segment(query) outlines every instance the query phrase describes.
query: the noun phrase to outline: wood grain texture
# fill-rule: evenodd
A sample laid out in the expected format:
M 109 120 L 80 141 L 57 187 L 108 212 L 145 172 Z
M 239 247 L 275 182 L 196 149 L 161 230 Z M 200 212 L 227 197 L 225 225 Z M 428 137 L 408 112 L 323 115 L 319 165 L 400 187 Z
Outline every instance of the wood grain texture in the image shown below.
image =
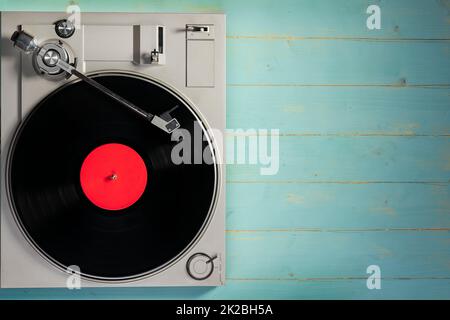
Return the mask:
M 335 41 L 293 40 L 270 42 L 251 39 L 240 41 L 235 39 L 228 41 L 227 49 L 228 61 L 233 67 L 228 69 L 227 76 L 228 82 L 233 85 L 348 85 L 383 85 L 387 84 L 401 86 L 408 84 L 419 85 L 433 85 L 448 84 L 448 76 L 450 69 L 450 42 L 405 42 Z M 425 59 L 423 57 L 434 57 Z
M 433 135 L 450 135 L 450 89 L 397 87 L 388 88 L 382 87 L 330 87 L 320 86 L 316 87 L 276 86 L 267 87 L 229 86 L 227 92 L 227 124 L 229 128 L 278 128 L 281 134 L 301 135 L 305 136 L 318 135 L 372 136 Z
M 430 278 L 447 278 L 449 258 L 441 253 L 450 251 L 450 244 L 447 231 L 438 232 L 432 231 L 410 233 L 406 232 L 373 232 L 355 231 L 333 232 L 284 232 L 274 231 L 250 232 L 228 232 L 227 252 L 229 270 L 226 277 L 234 279 L 263 280 L 269 279 L 287 281 L 300 280 L 343 279 L 357 277 L 362 279 L 367 278 L 366 269 L 368 265 L 379 265 L 382 271 L 382 277 L 399 279 Z
M 165 288 L 85 289 L 74 291 L 52 289 L 0 290 L 0 298 L 49 298 L 212 299 L 225 298 L 275 299 L 385 299 L 394 298 L 431 299 L 450 298 L 450 202 L 449 192 L 450 170 L 450 47 L 449 0 L 407 0 L 385 1 L 285 0 L 226 0 L 154 1 L 132 0 L 87 1 L 79 0 L 82 11 L 223 12 L 227 13 L 227 120 L 229 128 L 280 128 L 280 170 L 276 176 L 261 176 L 257 165 L 229 165 L 227 179 L 227 285 L 219 288 Z M 67 2 L 46 0 L 38 2 L 2 0 L 0 10 L 64 11 Z M 382 29 L 370 31 L 365 27 L 368 4 L 379 4 L 382 11 Z M 382 290 L 367 290 L 365 269 L 372 264 L 380 265 L 382 273 Z
M 242 280 L 227 280 L 227 286 L 219 288 L 126 288 L 115 289 L 99 288 L 95 289 L 85 288 L 81 290 L 31 289 L 26 290 L 10 289 L 0 292 L 2 296 L 11 299 L 31 298 L 36 299 L 177 299 L 181 300 L 200 299 L 275 299 L 398 299 L 429 299 L 433 297 L 448 297 L 449 279 L 418 279 L 414 280 L 398 279 L 383 279 L 382 290 L 367 290 L 365 279 L 328 279 L 305 281 L 290 281 L 268 280 L 264 281 Z
M 436 182 L 447 183 L 450 178 L 450 167 L 449 163 L 450 141 L 447 137 L 311 137 L 284 136 L 279 138 L 279 170 L 277 174 L 264 176 L 260 174 L 260 165 L 244 164 L 236 164 L 228 166 L 227 179 L 231 182 L 285 182 L 289 183 L 302 182 L 400 182 Z M 231 144 L 227 151 L 231 154 Z M 229 136 L 227 140 L 236 140 Z M 227 158 L 232 159 L 232 154 Z
M 382 231 L 389 230 L 398 232 L 403 231 L 413 233 L 424 228 L 450 228 L 450 188 L 448 184 L 426 184 L 416 183 L 408 184 L 400 183 L 396 184 L 388 183 L 375 184 L 371 183 L 363 184 L 312 184 L 308 183 L 302 184 L 228 183 L 227 188 L 227 228 L 231 230 L 267 230 L 274 229 L 311 231 L 309 232 L 332 231 Z

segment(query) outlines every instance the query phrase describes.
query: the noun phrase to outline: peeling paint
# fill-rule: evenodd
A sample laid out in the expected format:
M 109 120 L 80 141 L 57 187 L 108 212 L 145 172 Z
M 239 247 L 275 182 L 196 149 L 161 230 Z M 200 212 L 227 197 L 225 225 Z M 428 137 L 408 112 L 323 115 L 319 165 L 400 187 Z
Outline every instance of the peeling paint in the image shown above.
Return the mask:
M 380 246 L 375 246 L 375 250 L 377 251 L 379 258 L 385 258 L 393 256 L 393 253 L 387 248 Z
M 303 198 L 305 197 L 292 193 L 288 193 L 286 197 L 287 201 L 287 202 L 295 204 L 303 204 L 305 199 Z
M 379 212 L 386 214 L 390 216 L 396 216 L 396 212 L 394 208 L 386 206 L 382 206 L 384 207 L 377 207 L 372 209 L 372 211 Z
M 284 112 L 291 113 L 300 113 L 304 112 L 305 108 L 304 106 L 300 105 L 289 105 L 291 106 L 286 106 L 282 108 L 283 113 Z

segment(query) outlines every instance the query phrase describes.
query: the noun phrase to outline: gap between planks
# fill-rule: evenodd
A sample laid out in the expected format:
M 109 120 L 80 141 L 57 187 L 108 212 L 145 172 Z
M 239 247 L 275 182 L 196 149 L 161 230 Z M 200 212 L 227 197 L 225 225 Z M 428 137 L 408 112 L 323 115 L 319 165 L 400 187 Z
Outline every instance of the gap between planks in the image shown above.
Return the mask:
M 227 180 L 226 183 L 229 184 L 421 184 L 437 186 L 449 186 L 450 180 L 434 181 L 320 181 L 298 180 Z
M 410 133 L 382 132 L 378 133 L 372 132 L 362 133 L 356 132 L 328 133 L 287 132 L 281 132 L 276 133 L 270 132 L 263 133 L 249 132 L 225 132 L 225 136 L 231 137 L 244 136 L 270 136 L 274 135 L 282 137 L 450 137 L 450 134 L 422 134 Z M 236 130 L 241 128 L 226 128 L 229 130 Z
M 304 282 L 337 281 L 362 280 L 367 280 L 367 275 L 366 277 L 362 276 L 350 276 L 346 277 L 322 277 L 300 278 L 293 277 L 291 278 L 230 278 L 226 278 L 227 281 L 254 281 L 256 282 L 261 281 L 265 281 L 269 282 L 272 281 L 289 282 L 287 281 L 294 282 Z M 396 277 L 379 277 L 383 280 L 402 280 L 400 281 L 409 280 L 450 280 L 450 277 L 446 276 L 438 277 L 440 276 L 429 276 L 431 277 L 423 276 L 410 277 L 408 276 L 400 276 Z
M 340 87 L 363 88 L 390 88 L 394 89 L 405 88 L 441 89 L 450 88 L 450 84 L 409 84 L 401 82 L 396 83 L 386 84 L 318 84 L 296 83 L 227 83 L 227 87 L 291 87 Z
M 330 41 L 353 41 L 376 42 L 449 42 L 450 38 L 406 38 L 396 37 L 398 38 L 390 37 L 392 38 L 384 37 L 353 37 L 339 36 L 335 37 L 317 36 L 298 36 L 276 35 L 227 35 L 226 38 L 232 40 L 252 40 L 275 41 L 298 41 L 307 40 Z
M 226 230 L 226 233 L 267 233 L 271 232 L 278 233 L 289 233 L 312 232 L 330 232 L 334 233 L 345 232 L 449 232 L 450 228 L 446 227 L 436 227 L 434 228 L 297 228 L 275 229 L 245 229 L 247 230 L 230 229 Z

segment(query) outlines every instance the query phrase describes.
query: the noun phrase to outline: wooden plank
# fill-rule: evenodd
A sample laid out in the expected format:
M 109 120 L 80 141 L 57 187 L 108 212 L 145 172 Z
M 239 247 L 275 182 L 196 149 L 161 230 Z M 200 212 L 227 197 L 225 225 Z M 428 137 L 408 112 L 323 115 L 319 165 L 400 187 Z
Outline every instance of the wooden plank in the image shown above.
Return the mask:
M 282 182 L 286 183 L 299 182 L 327 183 L 346 182 L 354 183 L 377 182 L 448 182 L 450 169 L 449 160 L 450 140 L 446 137 L 309 137 L 283 136 L 279 139 L 279 172 L 275 175 L 260 175 L 260 169 L 265 165 L 239 164 L 227 165 L 227 181 L 232 182 Z M 228 137 L 227 161 L 229 164 L 233 160 L 231 142 L 236 141 L 234 137 Z
M 366 277 L 366 268 L 370 265 L 378 265 L 381 269 L 382 277 L 391 278 L 425 278 L 438 277 L 443 278 L 450 277 L 449 257 L 445 253 L 450 251 L 449 231 L 397 232 L 334 232 L 320 231 L 316 232 L 242 231 L 230 231 L 227 235 L 227 277 L 233 279 L 271 279 L 276 280 L 301 279 L 325 279 Z
M 387 229 L 409 231 L 430 228 L 450 228 L 450 187 L 447 183 L 442 185 L 424 184 L 291 184 L 228 183 L 227 188 L 227 229 L 236 230 L 264 230 L 270 229 L 301 230 L 313 232 L 319 231 L 352 230 L 383 231 Z
M 305 37 L 381 38 L 448 38 L 450 29 L 448 25 L 448 3 L 441 1 L 436 1 L 432 3 L 428 1 L 414 1 L 413 5 L 406 0 L 377 3 L 365 0 L 357 0 L 341 2 L 332 0 L 320 1 L 311 0 L 307 1 L 290 0 L 286 1 L 254 0 L 242 2 L 236 1 L 224 1 L 225 6 L 224 11 L 228 13 L 229 35 L 256 35 L 268 39 L 273 39 L 273 35 Z M 366 26 L 367 17 L 366 10 L 370 4 L 377 4 L 381 7 L 382 19 L 382 26 L 381 30 L 370 31 Z
M 306 0 L 302 1 L 294 0 L 249 0 L 245 1 L 233 0 L 195 0 L 185 1 L 179 0 L 163 1 L 117 0 L 99 0 L 94 2 L 90 1 L 78 1 L 82 12 L 97 11 L 130 12 L 225 12 L 227 16 L 229 36 L 256 36 L 266 40 L 276 39 L 278 37 L 306 37 L 354 39 L 365 38 L 376 39 L 380 38 L 399 39 L 444 39 L 449 38 L 448 12 L 450 8 L 447 1 L 422 1 L 398 0 L 379 3 L 365 0 L 355 0 L 342 2 L 333 0 Z M 3 0 L 0 9 L 15 11 L 27 10 L 48 11 L 64 11 L 66 3 L 55 4 L 55 0 L 27 1 Z M 381 7 L 382 19 L 382 30 L 368 30 L 366 26 L 367 17 L 366 10 L 370 4 L 377 4 Z
M 281 133 L 303 135 L 450 135 L 450 89 L 395 88 L 301 87 L 234 87 L 227 87 L 227 128 L 278 128 Z
M 407 84 L 412 85 L 427 85 L 450 84 L 449 77 L 450 66 L 449 51 L 450 44 L 446 42 L 370 42 L 316 41 L 312 40 L 267 42 L 257 40 L 247 39 L 243 41 L 235 40 L 228 41 L 227 50 L 227 82 L 231 85 L 329 85 L 359 86 L 364 85 L 386 85 L 403 86 Z
M 335 280 L 290 281 L 278 281 L 262 280 L 258 281 L 228 280 L 225 286 L 216 288 L 186 287 L 172 288 L 168 287 L 148 288 L 83 288 L 79 290 L 55 289 L 0 289 L 0 299 L 177 299 L 181 300 L 202 299 L 339 299 L 450 299 L 450 293 L 448 289 L 450 285 L 450 279 L 418 279 L 414 280 L 392 279 L 382 279 L 382 290 L 367 290 L 365 279 L 347 279 Z

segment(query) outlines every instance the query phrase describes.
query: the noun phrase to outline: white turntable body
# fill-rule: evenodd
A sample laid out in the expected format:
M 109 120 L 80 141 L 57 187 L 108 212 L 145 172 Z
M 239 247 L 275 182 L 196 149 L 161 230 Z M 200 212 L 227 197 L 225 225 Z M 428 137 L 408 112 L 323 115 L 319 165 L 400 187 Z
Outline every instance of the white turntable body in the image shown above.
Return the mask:
M 39 254 L 25 238 L 16 223 L 8 198 L 5 175 L 8 150 L 16 128 L 39 101 L 56 89 L 74 78 L 53 81 L 43 78 L 36 73 L 28 56 L 13 47 L 10 38 L 18 26 L 35 36 L 37 40 L 60 39 L 69 46 L 77 59 L 77 70 L 83 73 L 105 70 L 118 70 L 146 75 L 168 85 L 188 99 L 210 127 L 225 132 L 225 16 L 221 14 L 163 14 L 141 13 L 81 13 L 81 23 L 70 38 L 61 38 L 55 32 L 55 21 L 66 18 L 66 13 L 22 12 L 2 12 L 1 17 L 1 32 L 2 36 L 1 51 L 1 283 L 1 288 L 14 287 L 66 287 L 70 274 L 55 267 Z M 225 169 L 222 160 L 220 165 L 218 195 L 214 211 L 208 226 L 198 240 L 186 253 L 164 269 L 139 280 L 111 283 L 81 279 L 81 286 L 215 286 L 225 284 Z M 216 257 L 211 275 L 203 280 L 194 279 L 188 272 L 188 259 L 197 253 L 204 253 Z M 199 273 L 207 272 L 201 263 L 189 266 Z M 217 145 L 223 158 L 223 142 Z

